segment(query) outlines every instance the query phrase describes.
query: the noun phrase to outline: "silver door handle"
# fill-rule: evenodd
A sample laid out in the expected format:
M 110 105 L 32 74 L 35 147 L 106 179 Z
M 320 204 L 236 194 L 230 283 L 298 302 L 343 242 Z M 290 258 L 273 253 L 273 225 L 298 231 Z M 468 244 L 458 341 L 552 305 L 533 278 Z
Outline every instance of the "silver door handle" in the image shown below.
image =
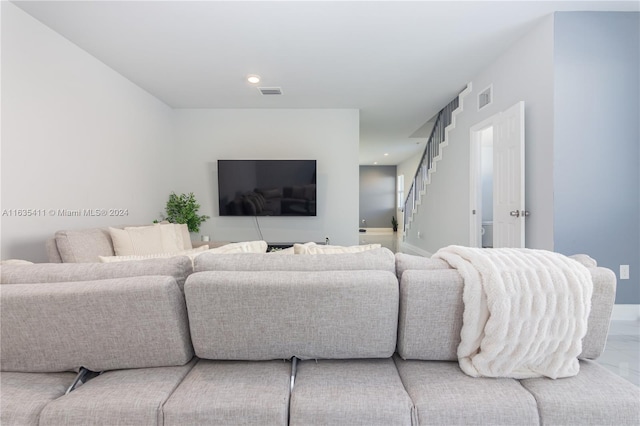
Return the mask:
M 515 210 L 510 212 L 510 216 L 518 218 L 517 217 L 523 216 L 521 217 L 526 217 L 530 215 L 530 212 L 525 210 L 519 211 L 520 210 Z

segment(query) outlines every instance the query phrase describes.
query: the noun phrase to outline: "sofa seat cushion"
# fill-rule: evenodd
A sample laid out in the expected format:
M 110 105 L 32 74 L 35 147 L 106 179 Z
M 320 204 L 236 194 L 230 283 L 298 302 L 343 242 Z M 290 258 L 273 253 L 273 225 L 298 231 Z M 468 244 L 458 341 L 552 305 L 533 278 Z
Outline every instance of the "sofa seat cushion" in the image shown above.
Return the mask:
M 85 263 L 16 265 L 3 265 L 1 270 L 0 279 L 0 284 L 20 284 L 66 282 L 88 281 L 153 275 L 170 276 L 175 279 L 179 287 L 183 289 L 186 278 L 193 272 L 192 261 L 187 256 L 179 256 L 166 259 L 154 259 L 108 264 Z
M 220 361 L 200 360 L 190 373 L 175 391 L 164 407 L 164 426 L 213 425 L 287 425 L 291 368 L 291 363 L 280 360 L 276 361 L 249 362 L 239 361 Z
M 273 273 L 239 271 L 235 272 L 203 272 L 192 274 L 184 285 L 192 339 L 196 354 L 200 358 L 226 360 L 261 360 L 299 358 L 386 358 L 393 354 L 396 346 L 398 299 L 398 284 L 394 274 L 384 271 L 319 271 L 315 273 L 288 271 Z
M 72 372 L 52 373 L 27 373 L 1 372 L 0 377 L 0 425 L 38 425 L 40 413 L 47 404 L 63 396 L 68 387 L 73 383 L 76 374 Z
M 161 366 L 184 365 L 193 357 L 184 298 L 173 277 L 146 276 L 106 280 L 48 284 L 3 285 L 0 300 L 2 305 L 0 327 L 2 342 L 0 349 L 0 366 L 3 371 L 28 372 L 62 372 L 84 367 L 93 371 Z
M 580 372 L 574 377 L 553 380 L 546 378 L 527 379 L 521 381 L 523 387 L 533 394 L 538 403 L 542 425 L 638 425 L 640 420 L 640 388 L 609 371 L 594 361 L 585 360 L 580 362 Z
M 396 356 L 395 360 L 401 378 L 416 408 L 419 425 L 539 425 L 538 411 L 535 398 L 514 379 L 474 378 L 463 373 L 456 362 L 452 362 L 403 360 Z
M 290 425 L 294 426 L 301 425 L 378 425 L 382 426 L 393 425 L 412 425 L 413 411 L 413 403 L 404 388 L 392 359 L 318 360 L 299 361 L 293 392 L 291 396 Z
M 45 407 L 40 416 L 40 426 L 55 425 L 158 425 L 162 425 L 162 406 L 192 368 L 196 360 L 182 366 L 108 371 L 90 380 L 70 393 L 52 402 Z

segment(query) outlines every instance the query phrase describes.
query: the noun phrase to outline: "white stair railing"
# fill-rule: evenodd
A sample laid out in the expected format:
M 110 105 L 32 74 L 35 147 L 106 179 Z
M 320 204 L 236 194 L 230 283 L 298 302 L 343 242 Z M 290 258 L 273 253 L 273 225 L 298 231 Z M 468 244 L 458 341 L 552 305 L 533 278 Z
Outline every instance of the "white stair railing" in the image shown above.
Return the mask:
M 431 180 L 431 175 L 435 172 L 437 163 L 441 158 L 441 148 L 447 144 L 447 133 L 448 127 L 452 124 L 454 117 L 454 113 L 459 107 L 461 94 L 452 101 L 439 112 L 436 118 L 435 124 L 429 137 L 423 155 L 416 172 L 406 198 L 404 205 L 404 234 L 409 229 L 423 197 L 426 193 L 426 189 Z

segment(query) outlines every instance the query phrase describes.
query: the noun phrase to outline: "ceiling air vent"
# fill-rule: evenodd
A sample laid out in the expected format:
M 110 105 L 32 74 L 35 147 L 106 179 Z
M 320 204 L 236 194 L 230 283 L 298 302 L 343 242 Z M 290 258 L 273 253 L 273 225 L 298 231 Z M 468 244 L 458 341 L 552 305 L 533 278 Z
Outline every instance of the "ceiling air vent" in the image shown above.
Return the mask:
M 258 88 L 262 95 L 281 95 L 283 90 L 279 87 L 260 87 Z
M 492 103 L 492 86 L 490 86 L 478 94 L 478 110 L 479 110 L 488 105 Z

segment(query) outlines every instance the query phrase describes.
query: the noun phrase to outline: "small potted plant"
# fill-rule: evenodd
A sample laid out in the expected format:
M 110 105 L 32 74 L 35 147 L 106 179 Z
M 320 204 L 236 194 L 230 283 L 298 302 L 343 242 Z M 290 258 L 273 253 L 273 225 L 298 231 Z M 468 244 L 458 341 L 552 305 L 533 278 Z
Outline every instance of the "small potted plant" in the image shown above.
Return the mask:
M 176 195 L 173 191 L 170 195 L 165 208 L 166 216 L 164 219 L 171 223 L 187 224 L 189 232 L 195 233 L 199 232 L 201 224 L 207 220 L 210 216 L 202 215 L 198 215 L 198 211 L 200 206 L 197 202 L 193 193 Z
M 391 221 L 393 229 L 393 232 L 397 232 L 398 228 L 398 222 L 395 217 L 396 216 L 392 216 L 392 220 Z

